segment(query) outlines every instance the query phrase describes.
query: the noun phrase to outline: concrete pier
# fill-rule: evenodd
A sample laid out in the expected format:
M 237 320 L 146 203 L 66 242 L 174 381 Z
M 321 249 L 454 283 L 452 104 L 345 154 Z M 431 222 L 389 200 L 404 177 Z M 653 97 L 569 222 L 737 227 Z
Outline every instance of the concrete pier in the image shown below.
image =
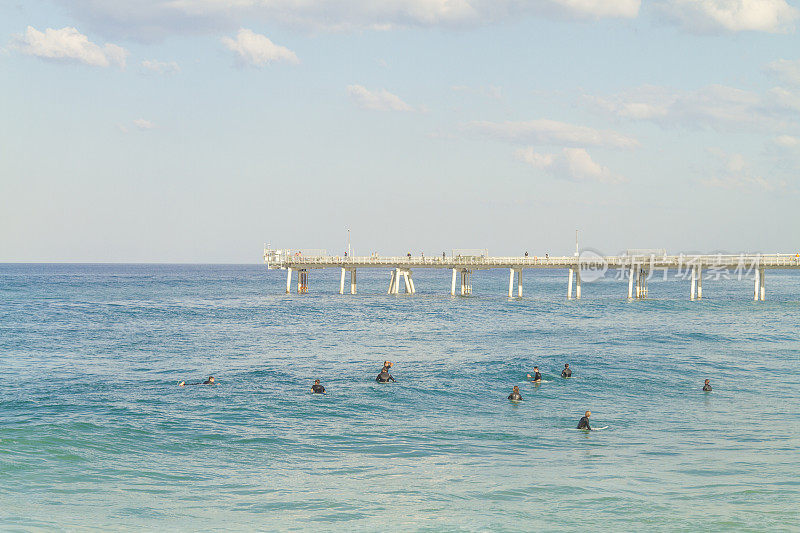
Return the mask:
M 330 257 L 322 250 L 311 254 L 288 250 L 275 250 L 265 247 L 264 258 L 268 269 L 283 269 L 287 270 L 286 293 L 290 294 L 293 273 L 297 271 L 297 292 L 302 295 L 309 291 L 310 272 L 316 269 L 341 268 L 339 294 L 345 294 L 346 273 L 350 272 L 350 294 L 356 295 L 356 270 L 366 268 L 383 268 L 390 269 L 388 294 L 400 294 L 400 285 L 402 281 L 404 294 L 413 296 L 417 292 L 412 273 L 412 268 L 451 269 L 450 295 L 472 295 L 472 276 L 475 271 L 502 268 L 509 270 L 508 298 L 523 297 L 523 269 L 556 269 L 567 270 L 567 299 L 582 299 L 582 272 L 593 273 L 614 269 L 626 273 L 628 284 L 627 298 L 633 300 L 645 299 L 648 295 L 647 282 L 653 272 L 660 271 L 675 271 L 689 281 L 689 300 L 702 300 L 704 272 L 731 272 L 739 279 L 750 278 L 754 279 L 754 301 L 764 301 L 766 297 L 765 274 L 769 269 L 787 269 L 800 270 L 800 254 L 678 255 L 628 253 L 616 256 L 601 256 L 594 254 L 554 257 L 545 256 L 491 257 L 486 253 L 471 255 L 454 254 L 431 258 L 406 256 L 396 257 Z

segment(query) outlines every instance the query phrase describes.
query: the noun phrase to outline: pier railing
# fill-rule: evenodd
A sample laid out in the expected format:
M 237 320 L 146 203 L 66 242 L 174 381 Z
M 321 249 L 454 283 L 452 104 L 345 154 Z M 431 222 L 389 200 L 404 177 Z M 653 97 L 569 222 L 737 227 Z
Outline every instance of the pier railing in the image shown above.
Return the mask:
M 702 265 L 706 268 L 800 268 L 800 254 L 686 254 L 659 256 L 632 255 L 604 256 L 593 254 L 583 254 L 576 256 L 542 257 L 537 256 L 477 257 L 428 257 L 412 256 L 374 257 L 315 256 L 300 254 L 294 255 L 284 254 L 268 256 L 265 252 L 265 261 L 270 268 L 286 268 L 303 267 L 307 268 L 344 267 L 390 267 L 401 266 L 411 268 L 438 268 L 471 267 L 476 269 L 495 268 L 539 268 L 592 267 L 620 268 L 638 265 L 654 268 L 680 268 L 689 265 Z

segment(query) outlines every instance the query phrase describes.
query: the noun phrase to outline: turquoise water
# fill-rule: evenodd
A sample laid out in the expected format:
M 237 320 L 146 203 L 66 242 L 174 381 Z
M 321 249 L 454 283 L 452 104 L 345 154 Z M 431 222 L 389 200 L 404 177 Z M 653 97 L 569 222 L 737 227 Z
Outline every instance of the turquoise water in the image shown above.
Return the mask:
M 627 283 L 609 278 L 584 285 L 584 300 L 565 301 L 566 272 L 526 272 L 523 300 L 507 300 L 507 271 L 475 272 L 472 298 L 449 297 L 449 271 L 415 272 L 417 296 L 387 296 L 388 271 L 359 271 L 359 295 L 338 295 L 338 271 L 311 272 L 311 295 L 284 295 L 285 273 L 252 266 L 106 265 L 0 265 L 0 503 L 0 529 L 344 530 L 500 531 L 545 530 L 797 530 L 800 517 L 800 275 L 768 272 L 766 302 L 752 302 L 752 280 L 705 280 L 703 302 L 688 302 L 689 282 L 675 279 L 650 281 L 650 300 L 626 302 Z M 394 360 L 397 385 L 378 385 L 373 381 L 384 359 Z M 592 424 L 609 429 L 590 433 L 573 430 L 585 409 L 593 410 Z M 211 373 L 220 383 L 214 387 L 176 387 L 178 380 L 201 380 Z M 535 387 L 523 378 L 537 364 L 548 382 Z M 314 397 L 308 389 L 318 376 L 331 394 Z M 513 385 L 519 385 L 525 401 L 515 405 L 505 399 Z M 557 377 L 565 361 L 575 370 L 572 381 Z M 712 379 L 713 393 L 700 391 L 704 377 Z

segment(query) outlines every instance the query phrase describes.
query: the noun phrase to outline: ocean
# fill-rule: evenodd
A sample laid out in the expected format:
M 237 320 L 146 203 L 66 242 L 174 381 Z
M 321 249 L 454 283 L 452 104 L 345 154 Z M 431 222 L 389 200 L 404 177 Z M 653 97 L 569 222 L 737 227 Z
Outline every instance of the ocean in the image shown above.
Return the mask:
M 525 271 L 523 299 L 507 299 L 508 271 L 475 271 L 471 297 L 450 297 L 450 271 L 414 271 L 417 295 L 386 295 L 390 276 L 387 270 L 359 270 L 357 295 L 338 295 L 339 271 L 311 271 L 309 295 L 284 294 L 285 273 L 254 265 L 133 265 L 3 264 L 0 275 L 0 531 L 165 530 L 546 531 L 799 531 L 800 511 L 800 273 L 767 271 L 767 302 L 753 302 L 753 279 L 705 279 L 702 301 L 689 302 L 689 282 L 671 275 L 650 280 L 648 300 L 626 301 L 627 282 L 611 276 L 583 285 L 583 299 L 567 301 L 565 271 Z M 384 360 L 392 360 L 395 385 L 374 382 Z M 574 429 L 585 410 L 592 410 L 592 424 L 606 430 L 585 432 Z M 215 375 L 216 386 L 177 387 L 179 380 L 200 381 Z M 524 379 L 538 365 L 546 381 L 536 386 Z M 516 384 L 525 400 L 516 404 L 505 399 Z M 309 388 L 319 378 L 329 393 L 313 396 Z M 572 380 L 558 377 L 566 362 L 574 369 Z M 700 391 L 705 378 L 711 379 L 713 393 Z

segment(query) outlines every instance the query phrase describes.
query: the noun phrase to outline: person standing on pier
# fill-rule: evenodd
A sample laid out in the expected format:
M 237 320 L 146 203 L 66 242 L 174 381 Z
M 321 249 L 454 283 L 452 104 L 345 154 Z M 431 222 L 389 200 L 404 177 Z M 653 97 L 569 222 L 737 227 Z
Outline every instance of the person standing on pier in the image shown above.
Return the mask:
M 705 379 L 704 385 L 702 389 L 703 391 L 708 392 L 712 391 L 712 386 L 710 385 L 710 381 L 709 379 Z
M 564 378 L 569 378 L 572 376 L 572 372 L 570 368 L 568 362 L 565 366 L 564 370 L 562 370 L 561 377 Z

